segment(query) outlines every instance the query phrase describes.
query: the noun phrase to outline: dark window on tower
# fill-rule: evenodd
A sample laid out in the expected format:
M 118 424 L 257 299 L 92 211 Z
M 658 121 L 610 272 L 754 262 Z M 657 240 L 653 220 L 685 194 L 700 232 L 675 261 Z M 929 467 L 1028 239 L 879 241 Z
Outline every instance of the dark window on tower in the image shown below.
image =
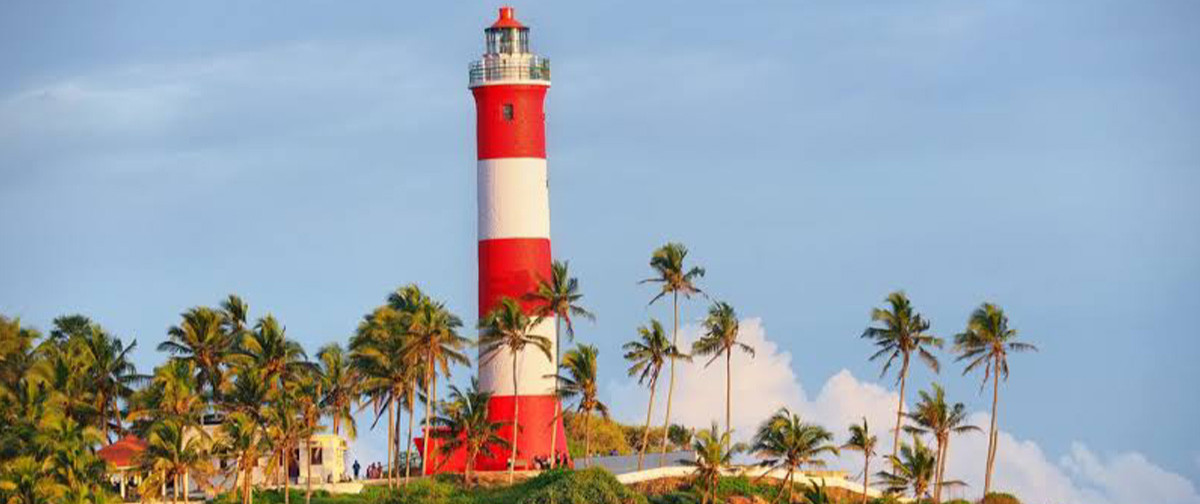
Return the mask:
M 514 112 L 512 104 L 504 104 L 502 109 L 503 115 L 504 120 L 508 121 L 512 121 L 514 117 Z

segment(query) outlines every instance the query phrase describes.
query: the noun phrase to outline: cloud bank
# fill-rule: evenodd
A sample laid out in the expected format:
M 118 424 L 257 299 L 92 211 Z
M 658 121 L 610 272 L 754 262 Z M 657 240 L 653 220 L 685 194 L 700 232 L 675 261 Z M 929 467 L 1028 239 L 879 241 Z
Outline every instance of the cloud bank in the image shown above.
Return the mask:
M 1200 497 L 1193 482 L 1154 463 L 1139 453 L 1098 454 L 1081 442 L 1074 442 L 1068 452 L 1055 460 L 1036 443 L 1001 430 L 993 487 L 1019 495 L 1024 502 L 1067 504 L 1200 504 Z M 783 405 L 834 431 L 838 443 L 845 441 L 847 426 L 865 416 L 880 439 L 880 453 L 891 452 L 891 436 L 886 433 L 893 423 L 898 394 L 876 383 L 860 380 L 844 369 L 823 383 L 815 397 L 810 398 L 793 370 L 792 356 L 767 337 L 761 319 L 743 319 L 741 329 L 743 340 L 758 350 L 755 358 L 735 354 L 732 371 L 734 375 L 732 423 L 739 439 L 749 438 L 758 422 Z M 672 415 L 674 422 L 700 427 L 723 418 L 725 377 L 723 365 L 705 369 L 703 361 L 679 369 Z M 971 498 L 982 488 L 987 435 L 960 435 L 952 440 L 947 469 L 948 477 L 967 481 L 968 488 L 948 490 L 948 496 Z M 647 392 L 630 379 L 611 381 L 606 388 L 614 416 L 625 422 L 638 424 L 644 420 Z M 858 454 L 848 452 L 830 465 L 857 474 L 862 462 Z M 688 345 L 698 337 L 699 328 L 691 326 L 681 329 L 681 343 Z M 990 419 L 985 412 L 972 413 L 970 423 L 986 428 Z M 665 403 L 656 398 L 655 423 L 661 423 Z

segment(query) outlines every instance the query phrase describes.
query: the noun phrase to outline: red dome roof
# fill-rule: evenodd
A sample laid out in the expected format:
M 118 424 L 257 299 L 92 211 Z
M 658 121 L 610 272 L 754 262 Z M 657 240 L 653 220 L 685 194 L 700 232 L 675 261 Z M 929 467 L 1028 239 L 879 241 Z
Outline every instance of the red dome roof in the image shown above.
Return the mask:
M 499 18 L 489 28 L 525 28 L 522 24 L 515 19 L 515 11 L 512 7 L 504 6 L 499 9 Z
M 137 464 L 136 458 L 146 449 L 147 443 L 132 435 L 128 435 L 118 441 L 108 446 L 101 448 L 97 453 L 98 456 L 116 468 L 131 467 Z

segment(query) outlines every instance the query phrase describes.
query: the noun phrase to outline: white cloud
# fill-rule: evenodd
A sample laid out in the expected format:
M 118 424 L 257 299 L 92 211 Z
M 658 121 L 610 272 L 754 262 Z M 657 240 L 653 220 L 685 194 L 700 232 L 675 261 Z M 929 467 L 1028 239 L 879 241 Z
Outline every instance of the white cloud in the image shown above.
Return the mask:
M 1012 492 L 1031 504 L 1200 504 L 1200 495 L 1190 480 L 1164 469 L 1137 452 L 1099 455 L 1079 441 L 1055 462 L 1036 442 L 1019 438 L 1001 430 L 993 486 L 998 490 Z M 891 440 L 887 433 L 894 420 L 897 394 L 875 383 L 861 381 L 844 369 L 827 380 L 814 399 L 810 399 L 792 369 L 792 356 L 767 338 L 761 319 L 747 319 L 742 322 L 742 340 L 758 349 L 755 359 L 738 354 L 733 360 L 733 423 L 739 438 L 748 438 L 756 424 L 780 406 L 788 406 L 807 419 L 832 429 L 839 440 L 845 438 L 845 427 L 865 416 L 880 436 L 880 453 L 890 452 Z M 699 426 L 724 417 L 724 368 L 714 365 L 706 370 L 702 362 L 679 369 L 672 418 L 676 422 Z M 974 434 L 955 437 L 951 446 L 947 477 L 964 480 L 970 485 L 967 489 L 949 491 L 949 496 L 973 498 L 982 487 L 987 435 Z M 615 416 L 625 422 L 638 423 L 644 421 L 647 392 L 631 380 L 609 383 L 610 401 Z M 856 474 L 862 461 L 854 454 L 848 454 L 832 464 Z M 690 345 L 700 331 L 694 326 L 681 330 L 680 342 Z M 972 413 L 971 424 L 987 427 L 989 418 L 986 413 Z M 661 424 L 665 398 L 656 400 L 655 424 Z M 665 394 L 665 384 L 659 390 L 660 399 Z

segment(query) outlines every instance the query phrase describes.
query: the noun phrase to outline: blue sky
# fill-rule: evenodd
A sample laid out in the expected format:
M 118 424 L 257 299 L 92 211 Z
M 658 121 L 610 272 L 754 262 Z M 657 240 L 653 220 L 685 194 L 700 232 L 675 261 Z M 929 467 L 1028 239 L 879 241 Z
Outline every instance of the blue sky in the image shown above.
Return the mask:
M 710 270 L 701 286 L 761 322 L 810 392 L 845 370 L 864 383 L 881 381 L 860 333 L 870 310 L 891 290 L 904 288 L 944 337 L 960 330 L 970 310 L 984 300 L 1000 303 L 1040 353 L 1017 356 L 1002 398 L 1001 426 L 1062 468 L 1080 442 L 1108 463 L 1134 453 L 1161 470 L 1200 482 L 1200 437 L 1196 433 L 1199 333 L 1185 321 L 1200 309 L 1200 66 L 1200 6 L 1194 2 L 858 1 L 519 3 L 516 14 L 533 28 L 533 47 L 555 65 L 548 123 L 553 240 L 556 257 L 569 259 L 600 319 L 579 335 L 600 347 L 605 377 L 624 387 L 619 348 L 649 316 L 669 318 L 666 305 L 646 308 L 649 252 L 669 239 L 688 243 L 695 261 Z M 307 348 L 345 339 L 361 316 L 401 283 L 418 282 L 473 323 L 475 308 L 474 120 L 465 66 L 482 51 L 482 28 L 493 20 L 496 5 L 486 3 L 308 2 L 17 2 L 0 6 L 0 271 L 0 311 L 44 328 L 59 313 L 84 312 L 115 332 L 139 340 L 138 364 L 147 369 L 165 358 L 152 350 L 182 310 L 238 292 L 257 315 L 273 312 Z M 989 404 L 976 382 L 948 362 L 940 380 L 953 397 L 982 412 Z M 703 314 L 701 301 L 684 306 L 689 322 Z M 935 377 L 918 369 L 917 388 Z M 1102 498 L 1123 502 L 1110 488 Z

